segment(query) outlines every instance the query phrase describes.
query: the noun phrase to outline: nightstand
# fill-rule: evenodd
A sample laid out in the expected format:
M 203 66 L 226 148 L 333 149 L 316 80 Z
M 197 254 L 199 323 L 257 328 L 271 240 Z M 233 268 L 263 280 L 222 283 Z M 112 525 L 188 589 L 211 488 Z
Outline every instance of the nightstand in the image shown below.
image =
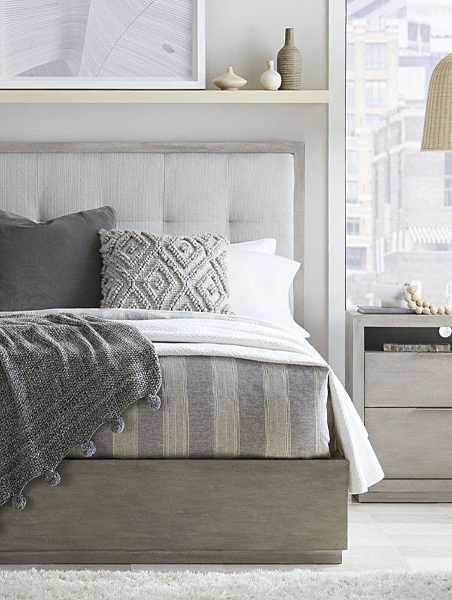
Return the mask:
M 452 327 L 452 316 L 396 315 L 373 315 L 348 312 L 347 317 L 346 354 L 346 387 L 369 433 L 370 440 L 385 473 L 385 479 L 369 489 L 369 493 L 358 495 L 359 502 L 452 502 L 452 353 L 383 352 L 384 342 L 409 343 L 452 343 L 452 337 L 444 338 L 439 335 L 439 327 Z

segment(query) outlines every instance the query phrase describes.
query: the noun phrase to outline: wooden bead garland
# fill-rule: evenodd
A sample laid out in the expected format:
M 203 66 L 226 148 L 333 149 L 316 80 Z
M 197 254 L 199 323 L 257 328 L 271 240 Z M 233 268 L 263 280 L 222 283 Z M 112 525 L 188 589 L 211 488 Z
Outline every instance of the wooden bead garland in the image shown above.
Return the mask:
M 416 288 L 407 283 L 404 284 L 405 290 L 405 296 L 404 298 L 407 304 L 408 308 L 412 309 L 416 314 L 433 315 L 451 315 L 452 309 L 450 306 L 438 307 L 434 306 L 426 300 L 421 299 L 416 293 Z

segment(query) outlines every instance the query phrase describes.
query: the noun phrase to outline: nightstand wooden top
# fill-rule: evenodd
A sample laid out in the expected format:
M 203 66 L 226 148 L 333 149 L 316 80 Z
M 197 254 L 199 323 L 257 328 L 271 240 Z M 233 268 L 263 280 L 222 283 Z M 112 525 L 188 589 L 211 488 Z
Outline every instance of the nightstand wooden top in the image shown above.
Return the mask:
M 452 315 L 428 315 L 406 314 L 364 314 L 357 311 L 347 311 L 347 319 L 355 323 L 370 327 L 430 327 L 434 328 L 438 327 L 452 327 Z

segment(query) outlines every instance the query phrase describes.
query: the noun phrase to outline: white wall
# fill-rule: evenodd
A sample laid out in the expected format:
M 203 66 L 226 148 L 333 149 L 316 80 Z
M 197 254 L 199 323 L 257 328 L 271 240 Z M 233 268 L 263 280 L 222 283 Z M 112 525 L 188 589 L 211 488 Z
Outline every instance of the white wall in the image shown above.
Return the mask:
M 306 256 L 305 260 L 306 284 L 305 326 L 312 333 L 312 342 L 325 357 L 328 349 L 327 258 L 328 108 L 322 105 L 46 105 L 32 105 L 0 105 L 0 140 L 5 141 L 269 141 L 279 140 L 302 141 L 306 142 Z M 249 80 L 248 88 L 259 88 L 259 78 L 267 59 L 274 58 L 284 41 L 284 27 L 295 27 L 297 45 L 303 53 L 303 88 L 325 90 L 328 86 L 328 0 L 207 0 L 207 77 L 209 81 L 231 64 L 238 73 Z

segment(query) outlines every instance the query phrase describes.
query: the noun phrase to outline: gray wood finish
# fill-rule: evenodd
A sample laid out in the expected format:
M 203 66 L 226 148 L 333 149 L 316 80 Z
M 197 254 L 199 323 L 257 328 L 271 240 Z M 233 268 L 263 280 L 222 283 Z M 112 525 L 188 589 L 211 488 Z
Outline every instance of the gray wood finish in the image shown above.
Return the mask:
M 173 234 L 202 233 L 208 231 L 225 234 L 234 242 L 265 237 L 276 237 L 279 254 L 295 259 L 304 264 L 304 143 L 264 143 L 155 144 L 151 143 L 0 143 L 0 207 L 36 220 L 46 220 L 65 213 L 110 204 L 118 210 L 118 227 Z M 303 302 L 304 276 L 302 268 L 294 281 L 294 315 L 299 324 L 303 323 Z
M 364 328 L 363 321 L 351 313 L 347 313 L 346 318 L 346 341 L 345 374 L 346 378 L 345 385 L 347 391 L 352 399 L 355 406 L 362 420 L 364 421 Z
M 452 364 L 452 354 L 418 353 L 403 353 L 365 352 L 365 399 L 366 407 L 452 407 L 452 380 L 451 376 Z
M 243 551 L 224 551 L 220 549 L 215 551 L 169 551 L 164 550 L 156 551 L 146 549 L 142 551 L 133 551 L 125 553 L 120 550 L 101 550 L 77 552 L 72 551 L 44 552 L 0 552 L 0 564 L 20 565 L 63 564 L 72 565 L 74 557 L 81 557 L 81 561 L 76 564 L 97 565 L 127 565 L 133 559 L 133 564 L 275 564 L 342 564 L 342 551 L 286 551 L 282 552 L 256 549 Z
M 315 460 L 66 460 L 61 466 L 62 483 L 56 488 L 48 487 L 41 477 L 27 487 L 29 503 L 25 511 L 15 511 L 10 504 L 0 510 L 0 562 L 22 563 L 89 562 L 105 563 L 118 562 L 204 562 L 297 562 L 320 560 L 339 563 L 341 550 L 347 547 L 347 505 L 348 463 L 345 459 Z
M 452 326 L 452 316 L 384 315 L 364 315 L 354 312 L 347 315 L 346 387 L 364 420 L 371 442 L 385 473 L 385 479 L 370 489 L 369 493 L 359 495 L 358 500 L 362 502 L 452 502 L 452 444 L 450 436 L 452 421 L 452 356 L 438 353 L 426 354 L 394 354 L 376 350 L 381 341 L 415 340 L 420 342 L 429 340 L 438 335 L 438 327 Z
M 445 479 L 452 478 L 452 439 L 450 433 L 452 429 L 452 409 L 436 408 L 366 408 L 366 424 L 371 442 L 387 478 L 404 479 Z
M 452 480 L 448 479 L 437 480 L 433 479 L 428 479 L 414 480 L 410 479 L 406 480 L 390 479 L 392 480 L 385 480 L 372 487 L 369 493 L 359 495 L 359 502 L 401 502 L 406 503 L 419 502 L 434 503 L 432 502 L 445 503 L 452 502 Z

